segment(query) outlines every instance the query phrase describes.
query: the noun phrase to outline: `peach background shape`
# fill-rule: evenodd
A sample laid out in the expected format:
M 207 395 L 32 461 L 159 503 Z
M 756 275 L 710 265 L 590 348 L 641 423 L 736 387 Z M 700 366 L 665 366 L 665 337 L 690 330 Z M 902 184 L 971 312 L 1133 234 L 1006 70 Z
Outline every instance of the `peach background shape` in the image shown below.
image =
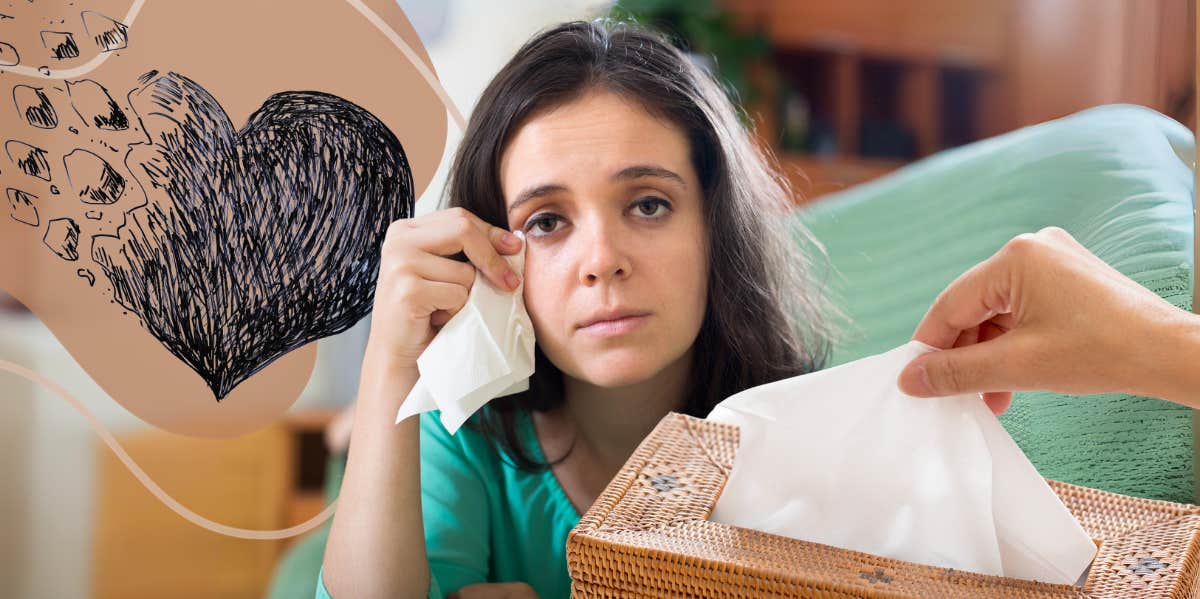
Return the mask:
M 90 2 L 86 8 L 120 20 L 136 8 L 126 49 L 113 51 L 87 74 L 74 73 L 67 82 L 87 78 L 101 83 L 128 114 L 133 114 L 125 97 L 142 73 L 152 70 L 179 72 L 203 85 L 222 105 L 237 129 L 273 93 L 288 90 L 312 90 L 336 94 L 370 111 L 393 131 L 404 147 L 412 170 L 415 199 L 428 187 L 443 152 L 446 139 L 445 94 L 427 83 L 433 67 L 416 33 L 397 4 L 389 0 L 299 3 L 274 1 L 212 2 L 125 1 Z M 64 131 L 73 116 L 68 105 L 56 104 L 60 125 L 52 130 L 33 129 L 19 118 L 16 110 L 0 107 L 0 132 L 46 150 L 61 195 L 50 195 L 49 184 L 26 176 L 0 155 L 0 187 L 16 186 L 39 196 L 47 210 L 38 229 L 0 217 L 0 286 L 31 309 L 106 393 L 147 423 L 177 434 L 219 438 L 249 433 L 275 420 L 291 406 L 306 385 L 315 361 L 316 342 L 297 348 L 246 380 L 219 403 L 199 376 L 167 350 L 118 304 L 112 303 L 101 269 L 91 261 L 91 237 L 80 234 L 79 261 L 65 262 L 41 243 L 46 221 L 59 210 L 83 212 L 61 173 L 62 157 L 81 145 L 79 138 Z M 8 91 L 17 85 L 66 88 L 54 69 L 79 67 L 96 58 L 97 49 L 82 31 L 79 6 L 37 4 L 20 8 L 45 19 L 47 29 L 65 30 L 75 24 L 81 57 L 56 63 L 35 53 L 43 50 L 37 27 L 22 26 L 22 12 L 0 22 L 0 36 L 22 52 L 23 66 L 50 66 L 49 75 L 0 69 L 0 79 Z M 109 162 L 127 178 L 126 195 L 142 192 L 121 159 Z M 426 67 L 420 71 L 389 36 L 394 31 Z M 81 134 L 107 136 L 120 148 L 125 134 L 81 129 Z M 75 273 L 83 266 L 96 273 L 95 287 Z M 124 197 L 118 204 L 136 205 L 145 199 Z

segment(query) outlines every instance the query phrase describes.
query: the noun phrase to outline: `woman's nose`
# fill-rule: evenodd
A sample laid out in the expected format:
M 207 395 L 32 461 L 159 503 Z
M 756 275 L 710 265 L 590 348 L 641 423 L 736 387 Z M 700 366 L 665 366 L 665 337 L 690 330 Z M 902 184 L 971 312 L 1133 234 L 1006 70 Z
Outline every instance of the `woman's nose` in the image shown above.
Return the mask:
M 626 278 L 631 274 L 631 262 L 627 251 L 625 237 L 618 227 L 603 223 L 593 223 L 585 235 L 584 243 L 579 248 L 581 252 L 580 267 L 580 282 L 587 287 L 603 282 L 607 283 Z

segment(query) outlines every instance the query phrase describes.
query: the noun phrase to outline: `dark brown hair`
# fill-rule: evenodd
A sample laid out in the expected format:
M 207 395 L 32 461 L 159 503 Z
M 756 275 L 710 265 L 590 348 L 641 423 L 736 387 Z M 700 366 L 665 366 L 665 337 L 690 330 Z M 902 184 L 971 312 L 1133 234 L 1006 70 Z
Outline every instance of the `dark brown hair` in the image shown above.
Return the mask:
M 600 20 L 563 23 L 532 37 L 494 77 L 476 104 L 453 161 L 447 190 L 449 207 L 463 207 L 495 226 L 507 228 L 506 207 L 498 176 L 502 152 L 520 126 L 543 111 L 569 103 L 591 89 L 605 89 L 634 101 L 652 114 L 677 126 L 688 138 L 692 163 L 701 181 L 705 223 L 709 232 L 708 307 L 696 340 L 683 413 L 702 418 L 721 400 L 744 389 L 820 369 L 828 358 L 830 334 L 822 292 L 812 285 L 810 255 L 802 247 L 820 248 L 794 216 L 790 187 L 746 130 L 733 103 L 712 76 L 692 62 L 663 35 L 626 22 Z M 551 463 L 536 461 L 518 438 L 516 420 L 519 410 L 547 411 L 565 402 L 562 373 L 538 348 L 529 390 L 491 401 L 470 424 L 494 442 L 520 468 L 539 471 Z

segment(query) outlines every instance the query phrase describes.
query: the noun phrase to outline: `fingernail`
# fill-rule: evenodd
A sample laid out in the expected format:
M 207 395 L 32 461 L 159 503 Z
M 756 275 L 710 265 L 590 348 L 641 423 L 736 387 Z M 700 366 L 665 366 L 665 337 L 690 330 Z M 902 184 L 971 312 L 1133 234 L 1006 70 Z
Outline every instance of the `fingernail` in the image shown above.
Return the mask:
M 511 271 L 509 271 L 505 274 L 504 278 L 510 289 L 514 290 L 518 287 L 520 282 L 519 279 L 515 273 Z
M 504 244 L 510 247 L 519 247 L 520 241 L 516 236 L 511 233 L 506 231 L 502 236 L 502 240 Z
M 927 369 L 924 364 L 916 366 L 918 375 L 916 382 L 917 389 L 914 390 L 921 396 L 932 396 L 933 394 L 932 387 Z

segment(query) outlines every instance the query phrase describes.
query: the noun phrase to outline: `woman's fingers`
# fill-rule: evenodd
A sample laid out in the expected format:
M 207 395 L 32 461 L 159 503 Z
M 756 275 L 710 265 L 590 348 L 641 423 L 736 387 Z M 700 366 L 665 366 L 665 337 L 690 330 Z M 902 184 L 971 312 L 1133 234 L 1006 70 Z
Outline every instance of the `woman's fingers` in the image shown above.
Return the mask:
M 414 273 L 427 280 L 434 281 L 440 279 L 445 282 L 457 285 L 467 290 L 462 303 L 450 308 L 439 308 L 430 314 L 430 325 L 434 327 L 440 327 L 446 323 L 461 310 L 465 303 L 477 274 L 475 267 L 470 264 L 431 254 L 423 253 L 414 260 Z
M 414 274 L 425 280 L 459 284 L 469 290 L 474 282 L 477 270 L 472 264 L 461 262 L 445 257 L 423 252 L 417 252 L 409 260 L 410 268 Z
M 523 242 L 502 228 L 490 225 L 465 209 L 453 208 L 410 219 L 400 219 L 391 224 L 381 250 L 381 259 L 375 294 L 371 332 L 372 343 L 406 364 L 413 363 L 442 326 L 462 308 L 479 273 L 494 286 L 500 289 L 516 291 L 520 281 L 501 254 L 520 252 Z M 446 257 L 462 253 L 467 257 L 466 262 Z
M 461 308 L 466 302 L 470 289 L 456 283 L 450 283 L 438 281 L 425 281 L 413 299 L 423 314 L 431 314 L 437 311 L 453 312 Z
M 495 286 L 501 289 L 515 290 L 520 281 L 500 253 L 501 249 L 508 254 L 514 253 L 522 247 L 519 239 L 515 244 L 505 241 L 510 237 L 516 237 L 502 228 L 490 225 L 465 209 L 453 208 L 429 215 L 429 219 L 405 232 L 410 237 L 409 242 L 417 249 L 440 256 L 449 256 L 463 252 L 471 263 Z
M 462 250 L 471 262 L 483 272 L 491 283 L 498 288 L 510 291 L 516 290 L 520 282 L 519 276 L 515 273 L 504 258 L 498 253 L 496 246 L 502 244 L 503 236 L 512 234 L 493 226 L 487 234 L 467 235 L 463 237 L 464 244 Z

